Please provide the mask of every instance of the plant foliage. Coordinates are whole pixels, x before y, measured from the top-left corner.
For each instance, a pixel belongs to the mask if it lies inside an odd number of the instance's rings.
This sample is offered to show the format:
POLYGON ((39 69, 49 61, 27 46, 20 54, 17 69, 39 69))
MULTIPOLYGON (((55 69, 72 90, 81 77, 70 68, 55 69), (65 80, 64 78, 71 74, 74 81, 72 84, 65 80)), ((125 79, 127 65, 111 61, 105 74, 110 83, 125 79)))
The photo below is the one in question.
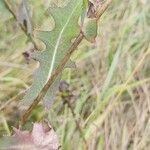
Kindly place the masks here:
MULTIPOLYGON (((51 7, 50 7, 49 11, 53 18, 55 22, 55 26, 53 30, 51 31, 41 31, 37 33, 37 37, 42 41, 44 42, 46 46, 46 50, 42 51, 43 52, 35 51, 32 57, 38 61, 39 61, 40 65, 36 72, 35 71, 35 76, 34 81, 31 87, 27 93, 23 100, 23 104, 30 105, 34 100, 37 96, 48 80, 51 76, 53 72, 60 63, 63 58, 70 47, 72 43, 71 41, 78 35, 80 31, 80 27, 78 23, 80 15, 81 15, 82 7, 82 0, 71 0, 65 7, 61 8, 62 7, 57 7, 55 4, 51 7)), ((60 79, 60 75, 53 84, 49 90, 47 94, 44 99, 45 102, 50 101, 52 97, 53 94, 54 96, 60 79)), ((70 64, 70 62, 67 63, 70 64)))

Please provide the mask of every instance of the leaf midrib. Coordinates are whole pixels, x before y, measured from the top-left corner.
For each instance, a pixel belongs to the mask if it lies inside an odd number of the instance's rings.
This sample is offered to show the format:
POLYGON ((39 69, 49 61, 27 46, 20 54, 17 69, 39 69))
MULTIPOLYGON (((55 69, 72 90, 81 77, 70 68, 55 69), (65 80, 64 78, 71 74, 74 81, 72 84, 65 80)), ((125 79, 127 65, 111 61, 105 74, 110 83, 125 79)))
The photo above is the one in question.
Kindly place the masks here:
POLYGON ((50 77, 51 77, 54 67, 56 56, 58 50, 59 44, 61 40, 63 33, 66 27, 71 19, 71 18, 75 11, 78 7, 80 4, 80 0, 77 6, 76 4, 75 10, 74 8, 71 14, 67 20, 60 33, 59 34, 58 38, 56 39, 58 39, 56 44, 55 47, 53 54, 53 55, 52 59, 51 64, 48 75, 47 80, 47 82, 50 77))

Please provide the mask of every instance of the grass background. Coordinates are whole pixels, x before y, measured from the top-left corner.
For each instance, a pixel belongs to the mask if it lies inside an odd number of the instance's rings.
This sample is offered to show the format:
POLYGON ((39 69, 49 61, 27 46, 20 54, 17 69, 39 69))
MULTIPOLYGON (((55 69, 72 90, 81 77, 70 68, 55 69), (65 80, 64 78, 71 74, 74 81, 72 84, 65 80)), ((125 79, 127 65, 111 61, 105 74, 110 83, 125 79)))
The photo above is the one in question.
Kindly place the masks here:
MULTIPOLYGON (((150 121, 149 117, 150 113, 150 30, 150 5, 148 0, 133 0, 135 1, 126 0, 122 1, 118 0, 114 0, 112 4, 99 21, 99 28, 96 46, 84 41, 82 42, 75 53, 73 54, 72 59, 77 63, 77 68, 72 70, 66 69, 63 74, 63 81, 67 82, 67 91, 63 92, 59 91, 56 98, 55 102, 52 107, 47 113, 40 105, 35 109, 30 119, 24 127, 26 129, 31 130, 32 122, 44 120, 46 118, 57 132, 59 136, 62 149, 68 150, 76 149, 80 150, 87 148, 91 150, 150 150, 150 121), (64 102, 69 100, 69 106, 64 102)), ((2 1, 0 1, 0 77, 0 136, 12 134, 12 126, 16 125, 19 119, 21 112, 21 108, 18 108, 19 101, 11 101, 18 93, 30 87, 32 80, 32 74, 36 64, 34 61, 30 61, 28 65, 22 54, 24 51, 32 49, 33 47, 19 27, 14 19, 9 12, 4 6, 2 1)), ((51 30, 52 25, 52 19, 45 12, 50 1, 46 0, 30 0, 31 7, 33 12, 33 22, 35 29, 51 30)), ((12 0, 14 10, 16 10, 18 1, 12 0)))

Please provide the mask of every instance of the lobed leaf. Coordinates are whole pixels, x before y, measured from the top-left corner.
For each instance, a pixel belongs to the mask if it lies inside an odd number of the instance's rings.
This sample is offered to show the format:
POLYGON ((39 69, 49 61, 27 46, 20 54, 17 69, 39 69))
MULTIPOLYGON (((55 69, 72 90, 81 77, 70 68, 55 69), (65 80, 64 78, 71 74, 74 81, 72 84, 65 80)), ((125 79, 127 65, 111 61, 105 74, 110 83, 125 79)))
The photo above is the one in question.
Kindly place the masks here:
MULTIPOLYGON (((35 76, 34 81, 31 87, 28 91, 26 95, 23 100, 23 104, 28 105, 30 105, 38 95, 39 93, 47 82, 50 77, 51 77, 52 73, 60 63, 66 54, 72 43, 71 41, 79 34, 80 30, 79 23, 78 25, 79 18, 81 14, 82 8, 82 0, 70 0, 70 2, 64 7, 57 7, 55 4, 51 7, 50 7, 49 11, 53 18, 55 22, 55 26, 53 30, 51 31, 40 31, 36 34, 39 39, 44 42, 46 46, 46 50, 45 50, 41 52, 36 51, 33 55, 34 58, 39 61, 40 65, 36 72, 35 71, 35 76)), ((60 76, 59 76, 53 84, 49 90, 47 94, 44 99, 46 101, 51 101, 51 99, 56 92, 56 88, 58 87, 60 76)), ((67 63, 70 64, 71 61, 67 63)))

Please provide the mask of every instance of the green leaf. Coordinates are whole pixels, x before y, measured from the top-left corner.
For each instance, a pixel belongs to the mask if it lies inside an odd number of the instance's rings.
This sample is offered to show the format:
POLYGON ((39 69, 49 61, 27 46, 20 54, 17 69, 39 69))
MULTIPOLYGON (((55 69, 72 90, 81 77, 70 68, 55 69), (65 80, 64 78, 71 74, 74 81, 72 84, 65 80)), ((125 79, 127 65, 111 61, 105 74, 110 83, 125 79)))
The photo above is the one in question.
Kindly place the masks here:
POLYGON ((44 98, 44 106, 48 109, 51 107, 54 101, 55 95, 56 97, 57 90, 58 90, 61 77, 61 75, 59 75, 56 79, 54 83, 52 84, 47 93, 45 97, 44 98))
POLYGON ((87 40, 91 42, 94 42, 96 37, 97 37, 97 19, 96 18, 92 19, 91 18, 87 18, 87 19, 84 25, 83 30, 84 35, 87 40))
POLYGON ((88 7, 88 4, 89 0, 83 0, 83 8, 84 6, 87 10, 88 7))
MULTIPOLYGON (((38 32, 37 36, 40 40, 44 42, 46 46, 46 50, 39 52, 36 51, 33 55, 34 58, 39 61, 40 65, 36 72, 35 73, 35 78, 33 83, 30 89, 27 93, 23 100, 23 104, 28 105, 30 105, 38 95, 39 93, 47 82, 50 77, 51 77, 52 73, 60 63, 66 54, 72 43, 71 41, 79 34, 80 30, 80 28, 78 22, 80 16, 82 11, 82 1, 84 0, 72 0, 64 7, 58 7, 54 4, 49 10, 55 22, 55 26, 53 30, 51 31, 44 31, 38 32)), ((49 89, 50 94, 51 93, 56 93, 56 90, 49 89)), ((48 93, 46 96, 46 101, 48 96, 50 101, 51 97, 50 98, 48 93)), ((60 77, 59 76, 56 80, 57 83, 58 81, 60 77)), ((56 87, 56 85, 52 85, 52 87, 56 87)), ((58 83, 57 86, 58 88, 58 83)))
POLYGON ((88 4, 88 0, 83 0, 83 4, 81 18, 81 26, 83 26, 84 22, 87 12, 88 4))

